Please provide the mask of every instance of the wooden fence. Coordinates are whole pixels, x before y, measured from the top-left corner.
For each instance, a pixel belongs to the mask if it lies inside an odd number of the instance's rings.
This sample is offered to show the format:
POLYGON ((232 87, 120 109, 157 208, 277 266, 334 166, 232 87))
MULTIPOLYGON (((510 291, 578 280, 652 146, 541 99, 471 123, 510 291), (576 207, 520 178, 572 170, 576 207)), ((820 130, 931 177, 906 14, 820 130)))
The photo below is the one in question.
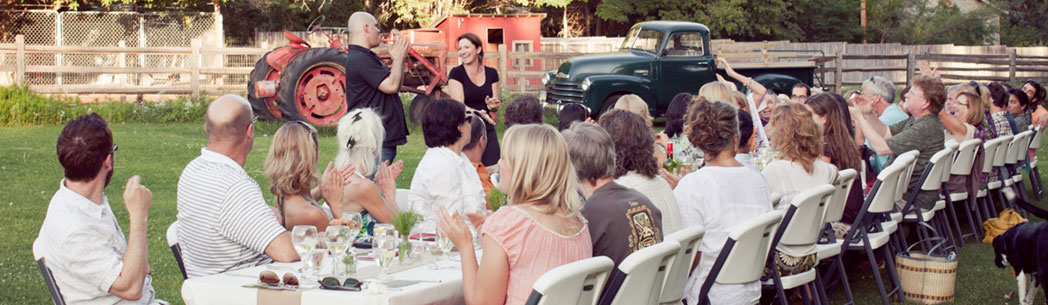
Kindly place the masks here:
MULTIPOLYGON (((248 77, 256 61, 275 46, 203 48, 199 40, 193 40, 190 47, 97 47, 28 45, 20 35, 14 43, 0 44, 0 85, 23 83, 41 93, 76 94, 90 93, 139 95, 146 94, 170 94, 215 95, 225 93, 245 93, 248 77), (35 61, 31 59, 56 54, 75 54, 100 58, 95 65, 57 65, 52 61, 35 61), (80 84, 60 84, 45 81, 63 74, 90 75, 106 81, 80 84), (176 59, 157 65, 140 58, 168 56, 176 59)), ((844 43, 792 43, 783 41, 739 42, 728 40, 713 40, 711 50, 714 54, 728 59, 735 67, 752 66, 816 65, 816 86, 837 90, 849 86, 855 86, 874 75, 886 77, 899 85, 905 85, 912 79, 919 61, 927 60, 941 72, 946 83, 958 83, 970 80, 1018 82, 1027 78, 1048 79, 1048 47, 1014 48, 1000 46, 962 47, 949 45, 909 46, 894 44, 855 45, 844 43)), ((495 52, 485 53, 485 65, 498 68, 505 91, 534 92, 541 90, 540 79, 546 71, 556 69, 565 59, 588 53, 582 52, 508 52, 503 45, 495 52)), ((457 54, 449 52, 447 67, 459 65, 457 54)))

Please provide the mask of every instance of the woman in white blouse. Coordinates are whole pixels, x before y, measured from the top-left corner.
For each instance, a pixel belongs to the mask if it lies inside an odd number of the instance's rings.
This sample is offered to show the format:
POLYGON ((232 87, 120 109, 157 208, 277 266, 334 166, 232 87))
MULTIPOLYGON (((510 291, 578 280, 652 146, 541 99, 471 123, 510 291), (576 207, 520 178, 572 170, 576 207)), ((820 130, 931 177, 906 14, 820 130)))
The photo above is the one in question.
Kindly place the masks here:
MULTIPOLYGON (((701 287, 720 253, 730 231, 738 224, 771 211, 771 191, 764 179, 759 173, 744 166, 734 159, 739 140, 737 112, 733 106, 723 102, 703 102, 694 104, 686 119, 686 133, 691 143, 703 151, 706 165, 700 169, 683 177, 673 192, 681 210, 682 227, 701 226, 706 232, 700 246, 701 255, 696 268, 688 279, 685 294, 688 304, 697 304, 701 287)), ((755 281, 751 283, 723 285, 714 283, 708 294, 711 304, 756 304, 760 296, 760 284, 755 281)))
POLYGON ((441 99, 430 103, 426 108, 422 121, 423 137, 428 148, 415 170, 410 189, 409 201, 415 211, 426 217, 435 216, 435 204, 441 205, 449 212, 474 213, 481 211, 485 206, 483 187, 474 167, 463 152, 463 147, 470 141, 470 119, 463 104, 451 99, 441 99))

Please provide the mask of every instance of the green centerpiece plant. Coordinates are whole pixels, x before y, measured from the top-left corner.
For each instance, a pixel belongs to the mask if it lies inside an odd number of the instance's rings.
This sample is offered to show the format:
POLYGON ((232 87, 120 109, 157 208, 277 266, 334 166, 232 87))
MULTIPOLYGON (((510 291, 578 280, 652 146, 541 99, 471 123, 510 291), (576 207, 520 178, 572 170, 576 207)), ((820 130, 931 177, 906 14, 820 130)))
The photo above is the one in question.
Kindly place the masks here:
POLYGON ((402 240, 399 246, 399 253, 400 251, 399 259, 402 264, 411 256, 412 246, 409 239, 411 234, 411 229, 422 219, 419 215, 410 211, 400 211, 395 214, 391 221, 394 227, 401 235, 402 240))

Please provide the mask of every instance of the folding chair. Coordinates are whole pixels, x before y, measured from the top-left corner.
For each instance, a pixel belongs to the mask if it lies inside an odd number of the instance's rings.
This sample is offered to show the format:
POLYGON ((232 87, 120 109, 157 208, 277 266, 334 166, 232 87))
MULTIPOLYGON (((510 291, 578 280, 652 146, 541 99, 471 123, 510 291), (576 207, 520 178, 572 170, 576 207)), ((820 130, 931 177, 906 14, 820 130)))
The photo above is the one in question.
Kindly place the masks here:
POLYGON ((1020 133, 1021 139, 1018 141, 1017 148, 1014 155, 1014 160, 1011 158, 1005 161, 1013 161, 1010 165, 1011 168, 1010 173, 1013 175, 1010 177, 1012 185, 1017 185, 1016 191, 1021 199, 1029 201, 1029 199, 1022 181, 1023 179, 1020 169, 1025 165, 1029 154, 1028 152, 1031 141, 1034 135, 1034 131, 1033 129, 1020 133))
POLYGON ((182 255, 182 251, 179 242, 178 232, 179 228, 179 223, 177 220, 171 224, 167 230, 166 235, 168 244, 171 250, 180 270, 184 280, 188 278, 184 265, 182 255))
POLYGON ((1035 128, 1035 131, 1029 147, 1030 151, 1030 156, 1028 159, 1027 173, 1031 181, 1031 186, 1037 199, 1040 200, 1044 199, 1044 188, 1037 166, 1038 159, 1036 153, 1042 145, 1042 142, 1045 132, 1039 128, 1035 128))
POLYGON ((938 197, 941 198, 936 201, 934 210, 939 216, 935 218, 946 230, 944 232, 955 246, 964 247, 965 243, 963 239, 962 232, 957 218, 955 209, 952 203, 952 199, 948 198, 948 191, 946 187, 951 175, 959 150, 960 143, 951 140, 946 143, 945 148, 950 150, 950 155, 943 162, 943 169, 940 173, 940 181, 938 197))
POLYGON ((894 204, 891 212, 887 214, 887 218, 881 217, 882 221, 880 225, 890 236, 894 236, 889 240, 892 253, 897 253, 902 251, 906 248, 905 237, 902 231, 897 228, 903 221, 903 216, 902 209, 906 204, 904 196, 909 187, 909 182, 916 167, 917 158, 920 153, 916 150, 911 150, 897 156, 890 165, 897 164, 903 168, 894 186, 894 190, 892 194, 894 204))
POLYGON ((1004 198, 1000 191, 1008 177, 1005 172, 1004 167, 1006 158, 1010 151, 1013 152, 1012 147, 1012 141, 1015 136, 1008 136, 998 137, 1002 141, 994 155, 993 162, 993 167, 998 175, 998 179, 987 183, 988 195, 991 200, 990 206, 993 211, 991 217, 998 214, 998 211, 1003 210, 1008 204, 1004 198), (997 209, 998 204, 1002 209, 997 209))
MULTIPOLYGON (((903 223, 916 223, 919 240, 924 241, 930 238, 929 233, 921 223, 932 225, 937 231, 941 232, 948 241, 953 238, 948 226, 942 226, 942 217, 935 217, 937 211, 941 209, 938 203, 933 209, 926 209, 919 206, 916 199, 921 191, 940 193, 944 171, 947 171, 946 164, 952 164, 954 152, 950 147, 946 147, 933 155, 921 174, 914 189, 911 188, 906 204, 901 210, 904 216, 903 223)), ((926 244, 924 249, 930 249, 932 245, 926 244)), ((945 206, 945 201, 940 205, 945 206)))
MULTIPOLYGON (((969 199, 970 196, 978 191, 974 189, 967 189, 963 192, 951 192, 943 187, 944 192, 942 194, 948 208, 950 208, 952 220, 962 243, 965 236, 961 231, 960 225, 953 209, 955 203, 962 201, 967 204, 962 206, 967 215, 971 231, 970 235, 978 242, 983 234, 980 220, 980 226, 975 224, 975 218, 970 207, 975 206, 969 199)), ((958 151, 947 177, 950 175, 966 176, 974 174, 972 172, 978 150, 983 143, 980 139, 973 139, 962 142, 959 147, 958 151)), ((978 176, 969 179, 979 179, 978 176)), ((981 175, 977 171, 974 175, 981 175)), ((978 210, 975 211, 979 214, 978 210)))
MULTIPOLYGON (((773 240, 773 245, 794 246, 802 247, 811 246, 811 252, 803 255, 817 254, 816 246, 824 223, 823 219, 825 215, 826 205, 836 189, 831 185, 827 184, 808 189, 794 196, 789 205, 773 240)), ((762 286, 775 289, 781 305, 786 305, 788 301, 785 293, 785 289, 791 289, 803 286, 808 286, 809 290, 802 290, 802 297, 807 305, 810 299, 817 300, 826 301, 824 287, 814 266, 809 270, 791 275, 781 276, 774 262, 774 257, 770 257, 766 266, 771 272, 771 278, 762 282, 762 286), (818 296, 810 295, 806 292, 820 292, 818 296)))
MULTIPOLYGON (((621 284, 614 296, 609 301, 601 300, 601 304, 621 305, 644 304, 655 304, 659 302, 668 270, 674 263, 681 246, 678 242, 671 240, 666 240, 662 242, 636 251, 622 260, 618 267, 619 272, 613 276, 621 278, 621 284)), ((620 282, 614 279, 613 283, 620 282)))
POLYGON ((664 240, 670 240, 678 242, 681 246, 678 252, 676 260, 666 273, 666 277, 661 294, 660 300, 660 304, 680 304, 684 296, 684 291, 691 268, 705 232, 703 228, 698 226, 692 226, 673 233, 665 237, 664 240))
POLYGON ((397 208, 401 211, 413 211, 409 200, 411 192, 409 189, 396 189, 396 202, 397 208))
POLYGON ((51 294, 53 301, 55 305, 65 305, 66 303, 57 284, 52 272, 46 264, 45 259, 42 257, 37 259, 37 262, 46 283, 51 294))
POLYGON ((597 303, 600 294, 614 266, 614 262, 606 256, 598 256, 577 261, 554 268, 548 271, 536 280, 531 293, 525 304, 530 305, 593 305, 597 303))
MULTIPOLYGON (((980 184, 976 199, 976 206, 979 216, 979 224, 998 214, 994 209, 989 187, 994 181, 990 180, 985 184, 980 184)), ((981 172, 992 177, 994 170, 994 161, 999 150, 1002 150, 1002 145, 1007 139, 1003 136, 989 140, 983 144, 983 162, 981 165, 981 172)))
POLYGON ((822 236, 826 238, 826 242, 820 242, 817 246, 818 260, 820 264, 829 259, 833 259, 832 263, 827 272, 822 274, 822 278, 826 278, 831 272, 836 271, 842 285, 844 289, 847 300, 847 304, 854 304, 854 299, 849 286, 842 258, 840 255, 843 244, 843 240, 838 240, 835 235, 831 223, 840 221, 846 208, 847 200, 854 182, 855 182, 857 174, 854 169, 846 169, 839 172, 836 180, 834 183, 835 190, 829 201, 830 203, 825 210, 824 225, 822 236))
POLYGON ((896 187, 901 177, 906 171, 907 164, 896 162, 882 170, 878 175, 870 195, 866 197, 863 208, 858 215, 852 227, 846 235, 843 244, 842 251, 864 251, 867 256, 883 305, 888 305, 889 294, 895 293, 900 301, 904 301, 899 282, 895 269, 892 253, 885 247, 891 238, 890 232, 884 230, 881 218, 893 210, 896 187), (885 263, 889 278, 894 287, 891 291, 886 291, 878 268, 874 250, 880 250, 881 257, 885 263))
POLYGON ((775 232, 783 216, 779 211, 773 211, 737 225, 733 228, 715 262, 700 289, 698 305, 710 305, 709 294, 710 290, 715 283, 723 285, 730 284, 742 284, 756 282, 760 279, 771 247, 775 232), (723 270, 730 270, 730 272, 720 272, 723 270))

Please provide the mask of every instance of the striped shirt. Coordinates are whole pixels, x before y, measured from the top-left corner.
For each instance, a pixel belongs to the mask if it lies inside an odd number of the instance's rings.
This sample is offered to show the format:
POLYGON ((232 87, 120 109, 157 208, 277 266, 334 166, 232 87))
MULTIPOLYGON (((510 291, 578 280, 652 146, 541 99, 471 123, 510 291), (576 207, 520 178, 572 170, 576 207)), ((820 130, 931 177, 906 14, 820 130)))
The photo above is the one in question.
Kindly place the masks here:
POLYGON ((38 236, 33 245, 34 259, 44 258, 67 304, 157 304, 154 289, 151 284, 151 276, 146 275, 142 289, 142 297, 136 301, 128 301, 109 293, 110 288, 119 276, 123 267, 123 257, 127 249, 127 243, 123 233, 112 212, 107 197, 103 196, 101 205, 64 186, 66 181, 62 180, 59 189, 52 198, 38 236))
POLYGON ((269 243, 286 230, 279 224, 275 215, 266 203, 259 186, 244 170, 242 166, 226 156, 203 148, 200 156, 189 163, 181 174, 177 188, 177 218, 180 223, 178 233, 182 251, 184 267, 189 278, 205 276, 273 262, 264 252, 269 243))

